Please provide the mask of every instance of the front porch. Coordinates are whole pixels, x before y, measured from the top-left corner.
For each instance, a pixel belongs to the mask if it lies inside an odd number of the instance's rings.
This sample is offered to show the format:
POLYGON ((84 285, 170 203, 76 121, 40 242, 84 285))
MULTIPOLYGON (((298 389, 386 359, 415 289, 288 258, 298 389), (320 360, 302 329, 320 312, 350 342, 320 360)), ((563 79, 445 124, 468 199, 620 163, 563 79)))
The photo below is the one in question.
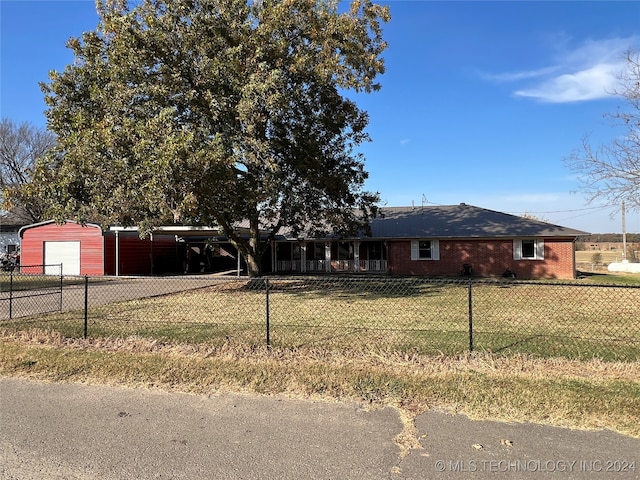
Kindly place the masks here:
POLYGON ((386 246, 384 242, 376 241, 358 241, 282 241, 274 243, 272 255, 272 269, 274 273, 330 273, 334 272, 371 273, 387 273, 386 246))

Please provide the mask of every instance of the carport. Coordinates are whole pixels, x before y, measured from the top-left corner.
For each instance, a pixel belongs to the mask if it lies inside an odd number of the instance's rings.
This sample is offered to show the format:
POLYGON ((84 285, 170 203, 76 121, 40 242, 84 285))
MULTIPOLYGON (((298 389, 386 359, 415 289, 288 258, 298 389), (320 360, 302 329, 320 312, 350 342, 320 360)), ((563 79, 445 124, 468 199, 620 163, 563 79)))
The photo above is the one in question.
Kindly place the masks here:
MULTIPOLYGON (((184 274, 195 273, 230 273, 235 272, 238 277, 242 271, 242 260, 237 251, 217 227, 174 225, 176 226, 159 226, 149 235, 150 249, 157 245, 155 238, 173 238, 174 243, 173 270, 184 274)), ((127 259, 131 254, 130 248, 127 247, 127 239, 134 235, 139 236, 139 230, 135 227, 125 227, 115 226, 109 228, 109 233, 113 235, 113 261, 116 268, 113 275, 119 276, 123 274, 121 266, 127 263, 127 259)))
POLYGON ((55 265, 55 273, 59 275, 59 264, 63 265, 63 275, 115 276, 202 273, 236 273, 239 277, 243 269, 243 261, 237 250, 219 228, 202 226, 159 226, 145 238, 141 238, 138 227, 112 226, 105 230, 96 224, 82 224, 69 220, 59 224, 52 220, 22 227, 19 231, 22 255, 21 261, 22 265, 36 266, 29 271, 33 273, 54 273, 44 265, 55 265))

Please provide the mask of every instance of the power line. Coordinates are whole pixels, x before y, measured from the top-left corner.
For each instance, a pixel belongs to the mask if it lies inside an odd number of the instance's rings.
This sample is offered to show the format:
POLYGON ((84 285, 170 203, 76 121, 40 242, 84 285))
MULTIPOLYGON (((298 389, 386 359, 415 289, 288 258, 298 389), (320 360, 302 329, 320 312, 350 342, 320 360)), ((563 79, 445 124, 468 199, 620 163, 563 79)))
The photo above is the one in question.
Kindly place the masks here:
MULTIPOLYGON (((526 213, 533 214, 541 214, 562 213, 585 212, 585 211, 600 210, 612 209, 614 207, 608 206, 600 206, 596 207, 589 207, 578 209, 559 210, 549 211, 526 211, 526 213)), ((515 212, 508 212, 514 214, 518 214, 515 212)))
MULTIPOLYGON (((582 215, 585 215, 592 211, 598 210, 602 211, 607 210, 611 210, 617 207, 609 205, 611 206, 601 206, 587 207, 576 209, 557 210, 543 211, 532 211, 526 210, 525 213, 528 214, 549 214, 566 213, 587 212, 582 215)), ((444 206, 445 204, 429 201, 423 193, 422 198, 422 205, 444 206)), ((522 215, 523 211, 512 212, 503 212, 510 214, 518 216, 522 215)))

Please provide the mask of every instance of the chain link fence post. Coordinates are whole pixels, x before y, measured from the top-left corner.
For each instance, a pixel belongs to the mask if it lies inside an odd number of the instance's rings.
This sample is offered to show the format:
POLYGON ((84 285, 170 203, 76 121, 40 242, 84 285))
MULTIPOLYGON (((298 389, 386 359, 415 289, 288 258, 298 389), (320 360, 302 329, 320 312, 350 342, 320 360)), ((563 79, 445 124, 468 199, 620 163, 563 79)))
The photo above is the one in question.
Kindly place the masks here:
POLYGON ((474 348, 473 327, 473 300, 472 283, 472 279, 468 279, 468 309, 469 331, 469 351, 473 352, 474 348))
POLYGON ((13 270, 11 270, 10 273, 9 294, 9 317, 10 321, 12 319, 13 309, 13 270))
POLYGON ((59 294, 59 311, 62 311, 63 307, 63 301, 62 297, 63 293, 63 265, 61 262, 59 272, 60 278, 59 276, 60 280, 59 287, 60 287, 59 294))
POLYGON ((84 339, 88 339, 88 291, 89 277, 85 274, 84 281, 84 335, 84 339))
POLYGON ((265 290, 266 318, 266 344, 268 349, 272 348, 271 347, 270 336, 270 307, 269 280, 268 277, 265 281, 265 290))

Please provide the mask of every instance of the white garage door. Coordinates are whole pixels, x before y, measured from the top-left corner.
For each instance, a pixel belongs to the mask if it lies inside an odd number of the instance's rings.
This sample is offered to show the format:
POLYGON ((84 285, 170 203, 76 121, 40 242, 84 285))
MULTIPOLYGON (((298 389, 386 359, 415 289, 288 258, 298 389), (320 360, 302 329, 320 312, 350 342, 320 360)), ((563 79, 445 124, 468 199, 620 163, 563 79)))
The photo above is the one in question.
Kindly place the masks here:
POLYGON ((45 274, 49 274, 56 275, 60 274, 60 270, 59 265, 62 264, 62 275, 80 275, 80 241, 51 241, 49 242, 44 242, 44 250, 45 274))

